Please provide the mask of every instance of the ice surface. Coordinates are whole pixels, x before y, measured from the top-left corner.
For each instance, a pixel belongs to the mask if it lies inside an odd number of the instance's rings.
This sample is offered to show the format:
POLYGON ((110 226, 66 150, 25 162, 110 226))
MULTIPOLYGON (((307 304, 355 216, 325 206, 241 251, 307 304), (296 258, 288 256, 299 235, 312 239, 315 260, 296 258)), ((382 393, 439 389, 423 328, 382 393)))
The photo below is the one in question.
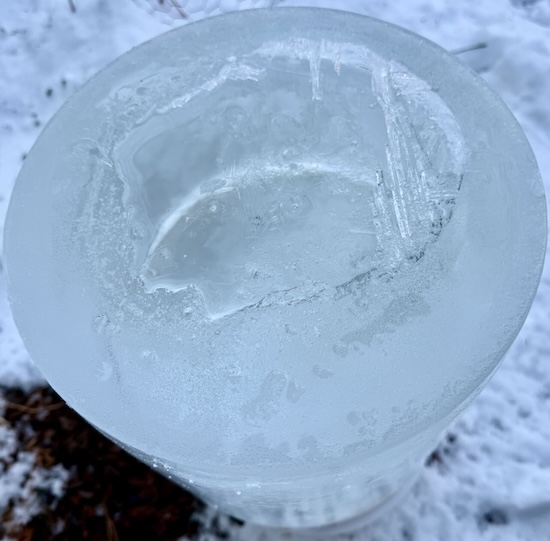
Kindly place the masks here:
POLYGON ((418 260, 450 219, 463 176, 464 142, 456 120, 436 92, 403 66, 351 45, 302 39, 267 43, 245 61, 233 58, 219 70, 219 74, 150 114, 118 144, 113 161, 125 185, 124 203, 131 213, 134 231, 143 231, 136 240, 136 270, 149 292, 161 289, 176 291, 191 287, 201 293, 210 318, 216 318, 279 299, 287 304, 305 300, 312 289, 318 294, 372 273, 393 273, 405 260, 418 260), (335 114, 335 97, 321 96, 323 87, 334 93, 343 93, 336 80, 362 70, 359 77, 372 86, 372 94, 365 92, 335 114), (300 101, 306 88, 295 91, 297 74, 310 76, 312 101, 300 101), (313 129, 320 133, 303 148, 288 146, 291 141, 313 129), (351 116, 354 106, 367 127, 363 127, 351 116), (294 77, 286 76, 282 69, 294 70, 294 77))

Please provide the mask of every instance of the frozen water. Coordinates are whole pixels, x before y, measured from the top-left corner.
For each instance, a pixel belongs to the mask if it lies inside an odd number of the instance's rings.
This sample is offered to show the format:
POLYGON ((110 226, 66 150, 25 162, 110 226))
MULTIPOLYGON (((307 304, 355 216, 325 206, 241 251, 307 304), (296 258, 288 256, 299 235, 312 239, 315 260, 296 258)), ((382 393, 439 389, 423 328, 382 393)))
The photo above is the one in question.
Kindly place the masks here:
POLYGON ((261 68, 233 59, 220 69, 220 74, 141 121, 118 146, 113 160, 125 186, 124 202, 131 215, 133 231, 144 231, 135 241, 136 260, 135 273, 140 276, 146 289, 176 291, 190 287, 200 292, 212 319, 261 303, 266 297, 285 292, 285 303, 303 300, 303 284, 314 284, 317 292, 349 282, 361 274, 391 272, 407 259, 419 259, 450 218, 463 174, 464 144, 458 123, 434 90, 396 61, 388 62, 350 46, 341 51, 338 44, 324 41, 322 52, 315 42, 264 44, 254 60, 261 68), (363 82, 364 92, 349 91, 344 103, 342 79, 363 82), (325 95, 321 97, 320 77, 325 95))
POLYGON ((57 116, 28 158, 15 192, 8 222, 7 250, 13 309, 30 352, 71 405, 137 455, 166 467, 183 482, 192 476, 194 490, 234 512, 263 522, 309 525, 346 517, 383 500, 411 474, 407 460, 418 461, 492 370, 522 323, 539 275, 544 234, 544 202, 539 184, 535 163, 516 124, 490 92, 463 67, 415 37, 392 30, 396 42, 389 46, 387 25, 330 12, 314 17, 286 11, 232 16, 241 37, 235 41, 222 20, 204 35, 201 23, 163 37, 103 72, 57 116), (273 20, 291 13, 299 18, 274 27, 273 20), (36 307, 54 307, 54 316, 40 317, 36 307), (253 17, 265 26, 239 23, 239 17, 253 17), (340 22, 316 29, 323 16, 340 22), (56 181, 53 189, 41 178, 46 174, 56 181), (217 36, 205 50, 204 36, 217 36))
POLYGON ((297 296, 303 282, 308 281, 333 285, 350 280, 361 267, 368 268, 376 248, 376 235, 369 205, 372 186, 339 177, 339 173, 297 168, 268 173, 263 163, 260 172, 251 174, 250 169, 231 172, 238 180, 232 184, 222 180, 219 188, 209 191, 198 188, 180 202, 177 208, 161 222, 140 271, 146 288, 150 291, 161 288, 174 291, 187 287, 194 287, 201 291, 209 307, 209 317, 218 317, 259 303, 268 295, 278 292, 295 290, 289 301, 297 296), (339 251, 330 253, 331 239, 336 234, 340 238, 339 251))

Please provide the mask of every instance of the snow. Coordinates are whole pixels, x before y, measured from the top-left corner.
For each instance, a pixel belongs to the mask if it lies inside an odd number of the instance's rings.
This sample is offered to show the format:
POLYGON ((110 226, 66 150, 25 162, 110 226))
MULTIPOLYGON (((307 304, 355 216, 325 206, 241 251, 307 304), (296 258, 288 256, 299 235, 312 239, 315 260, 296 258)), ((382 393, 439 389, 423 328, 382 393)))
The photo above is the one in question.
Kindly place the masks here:
POLYGON ((2 423, 3 419, 0 416, 0 514, 11 505, 11 512, 8 522, 2 525, 8 532, 12 526, 26 523, 35 516, 43 512, 44 504, 41 494, 47 493, 50 497, 57 498, 61 497, 69 475, 67 470, 59 464, 48 469, 36 466, 36 453, 19 449, 16 431, 2 423))
MULTIPOLYGON (((451 437, 444 440, 412 490, 397 507, 354 536, 358 541, 423 540, 550 540, 550 267, 546 265, 538 293, 525 326, 489 385, 450 430, 451 437)), ((57 0, 22 0, 0 3, 0 201, 0 225, 4 220, 10 193, 23 158, 44 125, 66 98, 104 65, 132 47, 186 21, 217 14, 228 10, 266 5, 305 5, 301 1, 225 0, 182 0, 187 18, 153 9, 155 0, 124 2, 74 0, 75 12, 70 9, 70 3, 57 0)), ((336 7, 382 18, 410 29, 453 51, 484 44, 482 48, 460 53, 460 58, 483 76, 514 112, 526 133, 539 162, 546 189, 550 193, 550 6, 549 0, 410 0, 398 3, 387 0, 309 0, 306 5, 336 7)), ((0 513, 10 498, 19 501, 14 520, 24 521, 37 512, 39 502, 31 494, 43 482, 59 494, 67 475, 62 470, 33 470, 34 456, 17 449, 14 433, 0 420, 0 513)), ((4 281, 0 276, 0 384, 29 388, 44 381, 27 355, 11 319, 4 281)), ((201 541, 216 539, 212 523, 225 524, 231 539, 274 541, 299 538, 290 534, 266 531, 249 525, 239 528, 210 510, 203 517, 205 528, 201 541)))

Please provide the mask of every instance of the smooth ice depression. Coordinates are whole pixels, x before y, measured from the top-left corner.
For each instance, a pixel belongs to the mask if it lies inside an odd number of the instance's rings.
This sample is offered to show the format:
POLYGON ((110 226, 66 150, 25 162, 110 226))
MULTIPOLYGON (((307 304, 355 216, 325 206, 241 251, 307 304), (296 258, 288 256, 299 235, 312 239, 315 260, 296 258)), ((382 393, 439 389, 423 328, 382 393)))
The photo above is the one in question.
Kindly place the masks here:
POLYGON ((267 44, 243 59, 230 58, 217 75, 194 91, 174 99, 170 105, 151 111, 117 147, 114 162, 125 189, 124 202, 131 215, 136 257, 134 271, 149 292, 161 289, 173 292, 189 288, 201 293, 209 316, 213 319, 284 296, 284 302, 298 302, 311 295, 334 288, 369 272, 395 272, 406 259, 419 259, 450 218, 463 177, 464 142, 457 122, 436 91, 397 62, 385 61, 370 51, 340 44, 290 40, 267 44))

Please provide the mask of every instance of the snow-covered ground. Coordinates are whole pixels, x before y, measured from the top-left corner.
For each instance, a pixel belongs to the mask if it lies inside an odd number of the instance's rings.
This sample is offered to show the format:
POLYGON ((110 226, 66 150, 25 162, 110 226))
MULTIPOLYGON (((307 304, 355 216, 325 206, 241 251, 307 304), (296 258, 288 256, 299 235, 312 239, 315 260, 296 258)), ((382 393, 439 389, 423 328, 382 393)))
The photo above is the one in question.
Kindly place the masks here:
MULTIPOLYGON (((188 19, 152 10, 156 0, 72 0, 2 0, 0 7, 0 235, 10 195, 19 167, 45 122, 82 83, 110 61, 131 48, 176 25, 225 11, 271 4, 320 6, 346 9, 388 20, 418 33, 453 51, 473 48, 459 56, 479 72, 502 97, 522 124, 538 159, 546 188, 550 194, 550 0, 333 0, 285 1, 249 0, 180 0, 188 19)), ((446 440, 411 492, 398 507, 354 537, 360 541, 429 540, 550 540, 550 268, 547 264, 533 307, 524 328, 492 381, 451 430, 453 436, 446 440)), ((30 361, 12 323, 4 283, 0 275, 0 384, 28 387, 44 382, 30 361)), ((15 448, 13 436, 2 423, 0 407, 0 515, 9 498, 21 499, 20 519, 36 511, 23 491, 33 491, 28 481, 32 456, 15 448)), ((247 525, 228 528, 233 539, 274 541, 296 537, 266 532, 247 525)), ((42 473, 36 484, 52 478, 58 491, 67 475, 60 471, 42 473)), ((203 540, 213 539, 212 534, 204 533, 203 540)))

